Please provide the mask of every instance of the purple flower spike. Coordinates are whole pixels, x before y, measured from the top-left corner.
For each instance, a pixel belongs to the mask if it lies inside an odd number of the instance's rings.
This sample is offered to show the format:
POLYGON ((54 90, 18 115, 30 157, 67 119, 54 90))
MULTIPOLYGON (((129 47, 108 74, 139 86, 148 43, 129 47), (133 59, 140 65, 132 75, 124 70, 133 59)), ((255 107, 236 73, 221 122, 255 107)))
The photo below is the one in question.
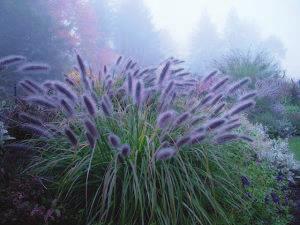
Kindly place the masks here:
POLYGON ((250 100, 250 101, 241 102, 241 103, 236 106, 232 108, 229 114, 231 116, 233 116, 246 110, 256 104, 255 103, 255 102, 250 100))
POLYGON ((136 84, 135 91, 135 101, 138 106, 140 106, 142 104, 143 94, 143 86, 141 82, 142 81, 138 81, 136 84))
POLYGON ((70 104, 65 100, 63 98, 60 102, 62 107, 64 108, 65 112, 67 112, 69 116, 72 116, 74 113, 74 111, 70 104))
POLYGON ((94 102, 91 98, 86 95, 83 96, 84 103, 89 114, 94 117, 96 114, 96 107, 94 102))
POLYGON ((75 102, 76 97, 74 93, 66 86, 65 85, 65 84, 60 82, 56 82, 55 84, 54 82, 54 86, 56 89, 58 91, 64 95, 73 102, 75 102))
POLYGON ((22 65, 18 68, 19 73, 20 72, 25 73, 45 73, 49 72, 50 68, 50 66, 46 64, 40 63, 26 63, 22 65))
POLYGON ((94 148, 96 145, 96 140, 93 136, 93 135, 88 132, 86 132, 86 137, 88 141, 91 148, 94 148))
POLYGON ((207 129, 209 130, 213 130, 220 127, 221 126, 226 122, 224 119, 214 119, 216 120, 209 121, 209 123, 207 125, 207 129))
POLYGON ((183 146, 184 145, 188 144, 190 142, 191 138, 190 136, 186 136, 181 138, 176 142, 176 145, 178 148, 183 146))
POLYGON ((222 144, 226 142, 235 140, 239 137, 237 135, 228 133, 229 134, 224 133, 226 134, 221 135, 216 138, 216 140, 218 144, 222 144))
POLYGON ((279 204, 280 202, 280 200, 278 196, 275 192, 272 192, 271 195, 272 199, 275 204, 279 204))
POLYGON ((172 121, 175 115, 175 112, 171 110, 169 111, 167 111, 162 113, 158 116, 157 125, 159 128, 163 129, 167 127, 172 121))
POLYGON ((130 155, 131 149, 129 145, 127 144, 125 144, 121 146, 120 150, 120 154, 124 157, 128 157, 130 155))
POLYGON ((90 133, 96 140, 99 135, 98 131, 95 125, 93 124, 95 123, 90 122, 92 121, 88 119, 84 121, 84 124, 89 134, 90 133))
POLYGON ((185 122, 190 116, 190 113, 186 112, 184 113, 178 117, 176 121, 175 122, 176 126, 178 126, 185 122))
POLYGON ((167 160, 175 156, 176 154, 176 150, 174 148, 170 147, 165 147, 167 148, 158 149, 160 150, 156 151, 155 155, 155 159, 158 160, 167 160))
POLYGON ((201 134, 196 134, 192 135, 190 142, 192 144, 197 144, 204 140, 206 137, 207 136, 203 133, 199 133, 201 134))
POLYGON ((64 132, 68 139, 74 148, 76 145, 77 147, 78 141, 73 131, 69 128, 65 128, 64 132))
POLYGON ((110 143, 112 147, 116 148, 120 146, 121 142, 120 138, 116 135, 112 133, 111 134, 110 133, 108 137, 109 143, 110 143))
POLYGON ((0 66, 7 66, 14 65, 14 64, 22 62, 26 60, 27 59, 23 56, 19 55, 11 55, 4 57, 0 58, 0 66))
POLYGON ((245 176, 241 176, 241 181, 244 188, 249 187, 250 186, 250 182, 248 178, 245 176))
POLYGON ((170 66, 170 62, 167 62, 165 66, 163 68, 159 76, 158 84, 162 84, 162 83, 164 80, 169 70, 170 66))

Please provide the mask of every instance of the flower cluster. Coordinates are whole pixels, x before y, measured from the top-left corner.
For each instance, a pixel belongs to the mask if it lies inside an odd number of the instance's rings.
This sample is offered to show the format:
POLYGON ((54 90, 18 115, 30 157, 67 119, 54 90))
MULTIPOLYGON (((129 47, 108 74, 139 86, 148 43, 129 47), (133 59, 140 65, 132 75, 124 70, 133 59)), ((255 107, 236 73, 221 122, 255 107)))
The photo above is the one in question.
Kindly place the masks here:
MULTIPOLYGON (((231 132, 240 126, 237 116, 254 105, 255 92, 251 92, 239 97, 234 104, 224 101, 231 96, 240 88, 249 82, 248 77, 232 84, 227 76, 219 77, 216 70, 200 80, 195 78, 180 66, 182 61, 171 59, 164 62, 156 68, 141 69, 133 60, 126 61, 120 56, 115 64, 110 69, 106 66, 96 75, 89 75, 81 57, 77 55, 78 65, 81 76, 79 88, 67 76, 65 82, 55 81, 49 81, 39 84, 32 80, 22 80, 19 85, 27 92, 24 99, 27 103, 40 108, 42 112, 55 111, 60 112, 65 116, 61 123, 64 127, 64 133, 74 148, 78 147, 79 141, 77 136, 70 126, 75 120, 81 122, 85 130, 86 140, 93 149, 97 144, 97 140, 104 134, 114 148, 112 140, 118 140, 107 133, 105 134, 97 128, 96 120, 121 120, 123 116, 133 110, 141 120, 146 120, 145 115, 148 109, 153 108, 150 113, 155 119, 153 131, 158 140, 153 157, 158 160, 164 160, 174 157, 183 146, 198 144, 205 140, 219 144, 238 139, 242 140, 251 141, 248 137, 237 135, 231 132), (198 86, 207 86, 206 90, 201 92, 197 91, 198 86)), ((60 128, 41 121, 33 116, 21 113, 20 118, 26 122, 21 126, 31 133, 48 138, 55 136, 60 128)), ((22 65, 22 70, 28 70, 42 69, 44 64, 22 65)), ((123 156, 129 156, 131 147, 126 143, 119 151, 124 151, 123 156)))

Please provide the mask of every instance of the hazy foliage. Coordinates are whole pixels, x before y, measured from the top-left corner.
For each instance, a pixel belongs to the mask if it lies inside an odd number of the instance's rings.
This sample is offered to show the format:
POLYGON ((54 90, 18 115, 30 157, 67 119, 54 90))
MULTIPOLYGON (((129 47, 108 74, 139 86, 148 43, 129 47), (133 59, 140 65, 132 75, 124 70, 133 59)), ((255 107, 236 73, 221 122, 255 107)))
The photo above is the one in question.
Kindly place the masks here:
POLYGON ((149 65, 160 62, 162 58, 162 47, 160 41, 160 36, 157 30, 156 32, 152 23, 151 14, 142 1, 138 0, 124 0, 117 4, 113 10, 111 26, 112 41, 113 49, 120 54, 129 55, 135 60, 137 60, 144 65, 149 65))

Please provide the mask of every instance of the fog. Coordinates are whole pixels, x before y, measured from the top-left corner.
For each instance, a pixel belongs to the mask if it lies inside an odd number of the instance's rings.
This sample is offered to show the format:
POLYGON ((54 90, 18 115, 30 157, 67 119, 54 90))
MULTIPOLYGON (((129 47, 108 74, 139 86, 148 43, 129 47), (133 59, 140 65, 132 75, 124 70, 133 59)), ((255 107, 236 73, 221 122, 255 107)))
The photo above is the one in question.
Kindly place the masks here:
POLYGON ((0 40, 1 57, 12 54, 21 54, 34 61, 41 61, 49 63, 52 67, 52 77, 59 77, 63 73, 69 72, 69 68, 73 66, 75 52, 80 53, 92 68, 97 71, 106 64, 110 64, 120 55, 133 59, 144 65, 150 65, 158 63, 167 57, 174 56, 186 60, 193 72, 202 73, 206 72, 214 67, 213 63, 232 51, 249 52, 255 54, 262 51, 266 52, 280 64, 287 77, 300 79, 300 67, 298 61, 300 57, 300 46, 298 42, 300 31, 297 27, 297 20, 299 22, 300 2, 296 0, 281 1, 277 0, 252 1, 248 0, 237 1, 231 0, 222 1, 214 0, 114 0, 107 1, 101 0, 54 0, 44 1, 40 0, 16 1, 3 0, 0 4, 0 24, 2 29, 0 40))
MULTIPOLYGON (((280 41, 285 52, 282 56, 282 62, 290 77, 300 78, 300 67, 299 63, 300 53, 300 47, 299 43, 300 33, 298 22, 300 19, 300 2, 296 0, 288 0, 284 1, 278 0, 239 0, 241 1, 227 0, 223 1, 219 0, 163 0, 145 0, 148 6, 153 14, 154 22, 157 28, 168 30, 171 34, 179 46, 179 52, 184 55, 189 53, 188 49, 193 33, 197 28, 203 14, 206 13, 221 35, 228 20, 228 16, 234 11, 238 16, 245 26, 252 26, 253 30, 251 37, 258 33, 266 40, 274 41, 276 39, 276 45, 280 41)), ((248 40, 253 41, 249 35, 248 40)), ((272 43, 265 42, 267 45, 272 43)))

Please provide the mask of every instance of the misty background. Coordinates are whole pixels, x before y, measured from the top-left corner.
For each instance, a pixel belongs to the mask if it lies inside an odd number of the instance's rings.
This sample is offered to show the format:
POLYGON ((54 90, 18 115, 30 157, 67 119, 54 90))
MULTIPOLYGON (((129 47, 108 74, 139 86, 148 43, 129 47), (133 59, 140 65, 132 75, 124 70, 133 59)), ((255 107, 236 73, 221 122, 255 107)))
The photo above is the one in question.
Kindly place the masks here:
POLYGON ((248 0, 237 1, 231 0, 222 1, 217 0, 106 0, 26 0, 1 0, 0 5, 0 25, 2 29, 0 36, 0 42, 1 56, 13 54, 19 54, 27 56, 30 60, 47 62, 53 67, 51 75, 54 79, 59 77, 75 64, 74 59, 75 52, 79 52, 94 70, 99 70, 106 64, 112 64, 120 54, 134 59, 146 66, 159 63, 166 58, 172 56, 186 60, 188 67, 197 74, 204 74, 217 67, 218 63, 233 53, 243 55, 251 55, 254 59, 258 54, 263 54, 277 62, 286 77, 300 79, 300 68, 298 61, 300 54, 300 47, 298 43, 300 32, 298 26, 300 7, 300 2, 296 0, 281 1, 277 0, 252 1, 248 0))

